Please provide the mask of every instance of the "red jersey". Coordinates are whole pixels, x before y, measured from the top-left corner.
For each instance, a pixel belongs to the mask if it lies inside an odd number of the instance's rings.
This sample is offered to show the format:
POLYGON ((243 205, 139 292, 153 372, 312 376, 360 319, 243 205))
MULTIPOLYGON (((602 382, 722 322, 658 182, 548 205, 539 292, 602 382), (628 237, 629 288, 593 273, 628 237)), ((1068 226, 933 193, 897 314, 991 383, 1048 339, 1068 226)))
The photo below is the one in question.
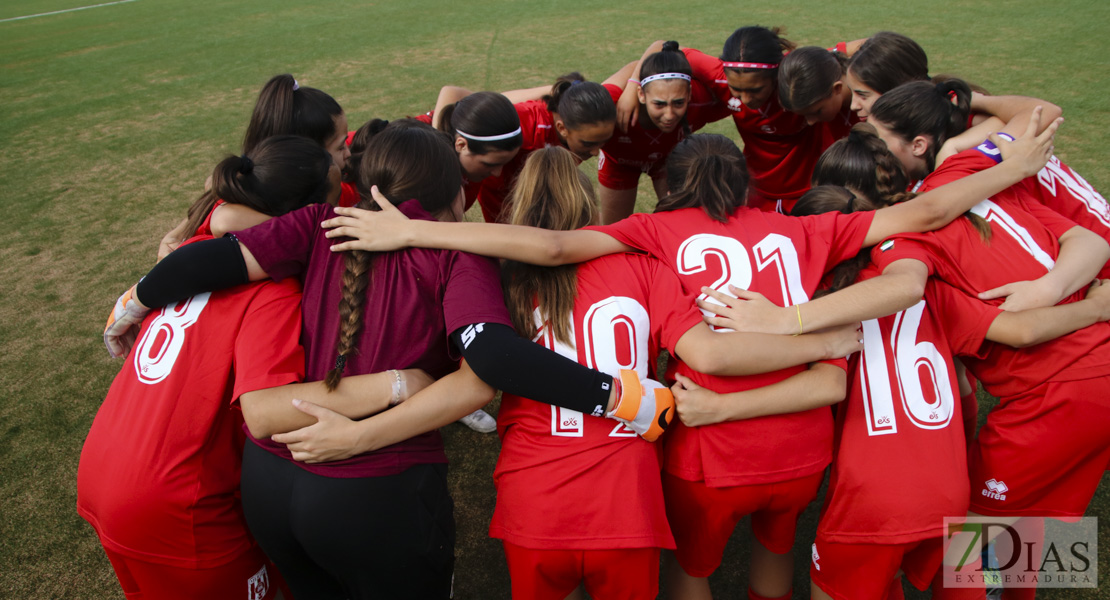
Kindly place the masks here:
MULTIPOLYGON (((700 209, 691 208, 655 214, 637 214, 614 224, 595 228, 630 246, 640 249, 664 261, 676 271, 687 293, 697 294, 703 286, 726 291, 729 284, 762 293, 781 307, 806 302, 819 285, 823 274, 841 261, 858 254, 871 222, 871 213, 842 214, 834 213, 798 218, 741 207, 724 224, 711 219, 700 209)), ((711 487, 759 484, 797 478, 819 472, 832 460, 832 419, 830 410, 824 407, 802 412, 689 428, 679 422, 671 424, 666 450, 666 471, 686 480, 704 482, 711 487)), ((680 363, 677 369, 702 386, 720 393, 749 390, 777 382, 805 370, 803 366, 747 377, 716 377, 697 373, 680 363)))
MULTIPOLYGON (((536 549, 607 549, 657 547, 674 548, 674 541, 666 519, 660 475, 660 449, 613 420, 548 405, 504 393, 498 418, 502 448, 494 474, 498 498, 489 535, 519 546, 536 549), (598 490, 622 490, 618 502, 598 490)), ((571 325, 575 341, 571 346, 558 341, 550 331, 541 328, 534 341, 580 363, 618 377, 620 369, 635 369, 642 378, 651 377, 659 348, 673 348, 679 338, 702 319, 672 272, 659 261, 642 255, 614 254, 583 263, 577 267, 577 292, 571 325)))
POLYGON ((515 104, 521 125, 522 137, 522 145, 517 155, 503 167, 500 176, 491 176, 482 181, 477 195, 478 201, 481 205, 484 217, 487 222, 499 222, 504 203, 527 157, 533 151, 551 145, 564 145, 554 126, 554 120, 544 101, 534 100, 515 104))
MULTIPOLYGON (((498 323, 512 326, 504 306, 496 264, 488 259, 463 252, 414 248, 395 252, 375 253, 357 352, 347 360, 346 375, 375 373, 391 369, 421 368, 437 379, 457 369, 459 356, 449 347, 448 334, 473 323, 498 323)), ((235 234, 273 279, 303 277, 304 295, 302 308, 307 381, 321 381, 334 365, 345 258, 329 250, 334 241, 327 238, 319 223, 336 215, 331 206, 316 203, 235 234)), ((447 463, 439 431, 430 431, 387 447, 339 461, 317 464, 294 463, 299 467, 324 476, 352 478, 398 474, 414 464, 447 463)), ((409 218, 433 220, 415 199, 397 207, 409 218)), ((255 440, 258 445, 280 457, 291 458, 286 446, 267 440, 255 440)))
POLYGON ((193 237, 200 236, 206 236, 210 237, 213 236, 211 228, 211 221, 216 208, 217 208, 227 203, 221 199, 217 199, 213 206, 209 211, 204 220, 198 227, 193 237))
MULTIPOLYGON (((943 535, 943 517, 965 514, 969 504, 966 449, 957 381, 947 340, 939 324, 943 319, 931 297, 895 314, 863 322, 864 350, 850 357, 847 399, 836 408, 836 441, 829 486, 817 534, 828 541, 853 544, 903 544, 943 535)), ((860 273, 861 281, 880 274, 873 266, 860 273)))
MULTIPOLYGON (((1019 185, 1025 189, 1024 200, 1034 199, 1073 222, 1094 232, 1110 242, 1110 207, 1105 198, 1084 179, 1053 155, 1047 164, 1036 176, 1025 179, 1019 185)), ((930 185, 934 187, 1001 162, 1001 155, 994 144, 988 140, 962 158, 958 167, 949 169, 947 162, 941 165, 946 173, 943 180, 934 180, 930 185)), ((1099 273, 1100 278, 1110 277, 1110 262, 1099 273)))
MULTIPOLYGON (((1059 253, 1059 236, 1076 225, 1028 197, 1027 185, 1019 183, 982 202, 970 211, 986 220, 991 230, 990 243, 986 244, 968 219, 961 218, 937 231, 919 234, 902 234, 875 247, 872 251, 872 260, 881 269, 899 259, 914 259, 926 264, 930 275, 939 278, 964 294, 976 299, 978 293, 1015 281, 1038 279, 1051 269, 1059 253)), ((1110 339, 1110 324, 1099 323, 1052 341, 1022 349, 986 342, 964 361, 991 394, 1006 399, 1051 379, 1082 379, 1102 375, 1110 365, 1110 352, 1095 351, 1110 339)), ((971 149, 949 158, 921 185, 925 189, 932 189, 954 178, 953 174, 967 173, 970 165, 982 164, 980 149, 971 149)), ((962 345, 962 335, 971 335, 972 329, 954 330, 945 324, 953 346, 962 345)), ((1077 292, 1063 301, 1072 302, 1082 299, 1082 292, 1077 292)), ((992 306, 999 306, 1005 300, 1001 298, 986 302, 992 306)))
POLYGON ((252 283, 219 292, 204 293, 148 314, 136 342, 96 416, 83 448, 78 473, 78 513, 93 525, 106 549, 145 561, 187 568, 208 568, 225 564, 253 546, 238 499, 242 442, 242 415, 232 404, 242 393, 301 381, 305 359, 298 341, 300 330, 300 286, 296 281, 252 283))
POLYGON ((341 190, 340 197, 338 201, 338 206, 345 207, 354 207, 362 200, 355 184, 347 182, 341 182, 341 190))
POLYGON ((815 164, 821 153, 839 137, 833 138, 828 127, 808 126, 804 117, 785 110, 781 105, 777 92, 773 94, 760 109, 752 109, 746 106, 729 91, 722 61, 694 49, 683 49, 696 79, 707 87, 725 107, 733 111, 733 119, 744 144, 743 150, 751 177, 748 206, 776 211, 782 199, 780 212, 789 212, 796 200, 810 188, 810 181, 815 164))

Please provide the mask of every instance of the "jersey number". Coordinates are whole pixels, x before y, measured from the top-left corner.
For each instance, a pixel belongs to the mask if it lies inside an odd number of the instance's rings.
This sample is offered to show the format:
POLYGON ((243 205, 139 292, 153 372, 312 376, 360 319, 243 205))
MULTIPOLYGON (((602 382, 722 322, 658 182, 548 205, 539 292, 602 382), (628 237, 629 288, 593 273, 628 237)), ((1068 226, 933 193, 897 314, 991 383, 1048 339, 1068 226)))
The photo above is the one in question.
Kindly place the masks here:
POLYGON ((186 330, 195 323, 209 300, 211 293, 206 291, 177 304, 165 307, 152 323, 138 343, 138 349, 135 353, 134 365, 139 381, 146 384, 156 384, 164 380, 171 372, 184 344, 186 330))
MULTIPOLYGON (((647 310, 636 300, 626 297, 612 296, 594 304, 586 311, 581 328, 583 335, 578 336, 572 321, 571 336, 582 340, 585 365, 616 377, 621 369, 635 370, 641 378, 647 378, 649 321, 647 310)), ((585 420, 581 412, 552 406, 552 436, 582 437, 585 420)), ((547 328, 540 328, 540 343, 561 355, 576 361, 578 357, 576 349, 555 339, 547 328)), ((610 433, 609 437, 635 437, 636 433, 618 422, 610 433)), ((538 309, 534 314, 538 323, 541 318, 538 309)))
MULTIPOLYGON (((917 342, 917 335, 925 305, 923 300, 911 307, 896 314, 890 342, 898 391, 902 401, 902 409, 911 423, 922 429, 939 429, 947 426, 953 415, 955 399, 952 389, 949 365, 933 343, 927 341, 917 342), (931 403, 927 397, 935 398, 931 403)), ((876 320, 863 321, 864 347, 861 359, 860 382, 863 395, 869 435, 873 436, 897 433, 894 400, 886 349, 887 343, 876 320)))
MULTIPOLYGON (((678 270, 681 275, 690 275, 708 270, 708 257, 715 256, 721 264, 721 276, 707 287, 726 293, 728 284, 743 289, 750 288, 753 276, 752 261, 754 257, 757 270, 762 272, 772 267, 778 275, 781 294, 785 306, 808 302, 808 295, 803 286, 797 252, 790 238, 779 234, 769 234, 752 247, 751 258, 745 245, 734 238, 710 234, 699 234, 686 239, 678 250, 678 270)), ((699 298, 714 303, 719 302, 703 293, 699 298)), ((712 317, 712 312, 702 309, 703 314, 712 317)), ((731 331, 727 329, 713 327, 717 330, 731 331)))

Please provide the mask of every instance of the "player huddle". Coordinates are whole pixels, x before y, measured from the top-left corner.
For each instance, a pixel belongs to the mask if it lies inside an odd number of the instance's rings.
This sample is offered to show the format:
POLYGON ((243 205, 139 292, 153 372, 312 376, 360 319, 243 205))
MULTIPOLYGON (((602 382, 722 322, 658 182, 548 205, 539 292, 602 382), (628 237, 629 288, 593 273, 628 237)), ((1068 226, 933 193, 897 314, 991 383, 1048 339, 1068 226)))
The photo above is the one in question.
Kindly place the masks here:
POLYGON ((110 351, 127 359, 91 429, 78 472, 78 511, 95 527, 128 598, 274 598, 280 589, 296 598, 445 598, 451 594, 455 527, 439 427, 476 411, 501 390, 496 503, 489 534, 502 541, 516 598, 655 598, 662 568, 668 598, 709 598, 709 581, 739 520, 751 515, 750 598, 791 598, 796 522, 832 466, 809 571, 813 598, 901 598, 901 575, 938 598, 983 598, 986 590, 942 586, 943 518, 965 515, 1081 517, 1110 461, 1110 294, 1101 282, 1110 254, 1110 209, 1094 188, 1051 154, 1060 109, 1040 99, 982 94, 955 77, 930 78, 925 53, 911 38, 888 32, 832 47, 798 47, 771 28, 743 27, 729 36, 719 57, 661 41, 599 85, 572 73, 547 86, 498 94, 445 86, 433 111, 414 119, 372 120, 353 132, 334 98, 280 74, 261 91, 239 156, 222 160, 185 221, 165 238, 156 268, 117 302, 104 336, 110 351), (659 200, 653 214, 632 214, 640 175, 647 173, 659 200), (1000 401, 976 436, 975 380, 1000 401), (723 136, 693 133, 708 123, 732 117, 744 149, 723 136), (577 166, 598 155, 600 194, 577 166), (475 201, 488 223, 461 222, 475 201), (665 349, 667 373, 654 372, 665 349))

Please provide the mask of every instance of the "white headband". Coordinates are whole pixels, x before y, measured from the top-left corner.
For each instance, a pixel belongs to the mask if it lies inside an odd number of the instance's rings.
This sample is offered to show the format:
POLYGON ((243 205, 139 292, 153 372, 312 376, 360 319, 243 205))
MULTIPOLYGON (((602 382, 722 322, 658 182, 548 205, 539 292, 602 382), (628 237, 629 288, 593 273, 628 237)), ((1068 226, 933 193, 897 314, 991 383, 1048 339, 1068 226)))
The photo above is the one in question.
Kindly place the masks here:
POLYGON ((456 130, 457 134, 465 138, 476 141, 496 141, 508 139, 522 134, 522 129, 519 127, 513 131, 508 133, 490 136, 479 136, 468 134, 464 132, 456 130))
POLYGON ((650 82, 663 79, 681 79, 689 82, 692 78, 688 75, 680 73, 668 72, 670 73, 661 73, 649 76, 641 80, 640 85, 643 87, 650 82))

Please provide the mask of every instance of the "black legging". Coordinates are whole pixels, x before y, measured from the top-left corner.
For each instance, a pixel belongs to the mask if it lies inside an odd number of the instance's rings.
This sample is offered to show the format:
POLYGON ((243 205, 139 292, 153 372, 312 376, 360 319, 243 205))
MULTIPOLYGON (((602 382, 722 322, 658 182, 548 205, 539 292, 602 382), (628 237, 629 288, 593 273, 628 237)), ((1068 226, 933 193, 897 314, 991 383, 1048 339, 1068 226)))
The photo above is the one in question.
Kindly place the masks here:
POLYGON ((362 478, 333 478, 316 475, 247 441, 244 453, 241 484, 242 503, 248 526, 266 554, 272 559, 297 599, 343 600, 409 598, 418 599, 449 598, 454 559, 455 526, 452 501, 447 489, 447 464, 414 465, 398 475, 362 478))

